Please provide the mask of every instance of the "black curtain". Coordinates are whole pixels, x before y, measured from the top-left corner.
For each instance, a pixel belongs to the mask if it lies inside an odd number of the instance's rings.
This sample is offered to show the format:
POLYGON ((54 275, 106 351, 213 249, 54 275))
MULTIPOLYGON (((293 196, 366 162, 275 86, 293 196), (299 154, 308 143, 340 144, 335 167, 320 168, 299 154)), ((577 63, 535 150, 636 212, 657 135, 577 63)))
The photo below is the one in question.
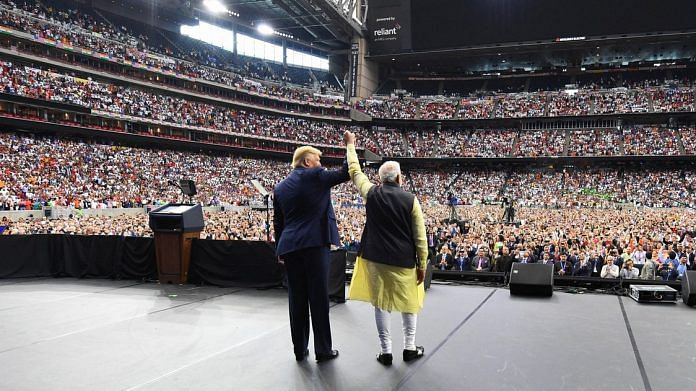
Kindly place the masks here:
POLYGON ((138 238, 115 236, 49 235, 20 235, 0 236, 0 253, 2 257, 0 264, 0 278, 13 278, 49 276, 66 276, 80 278, 90 277, 107 278, 127 278, 131 279, 156 278, 156 266, 153 238, 138 238))
POLYGON ((131 279, 138 279, 142 278, 153 279, 158 279, 154 240, 152 238, 130 237, 125 237, 122 243, 122 256, 115 269, 118 278, 131 279))
POLYGON ((25 235, 11 236, 5 235, 0 237, 0 254, 2 254, 2 259, 0 262, 0 278, 11 278, 34 277, 49 276, 54 274, 55 268, 53 264, 51 235, 25 235))
MULTIPOLYGON (((55 276, 138 279, 157 279, 157 273, 154 240, 149 238, 110 236, 54 235, 12 235, 0 237, 0 278, 11 278, 55 276)), ((263 287, 280 286, 284 276, 284 271, 277 261, 272 243, 257 241, 235 241, 193 240, 188 280, 192 283, 203 283, 220 286, 263 287)), ((345 279, 346 251, 339 250, 331 253, 329 288, 331 299, 338 302, 345 302, 345 279)))
POLYGON ((56 238, 60 240, 60 250, 55 253, 58 263, 58 269, 57 274, 61 276, 68 276, 81 278, 88 277, 98 277, 115 278, 116 274, 115 267, 121 259, 123 238, 114 236, 93 236, 71 235, 60 235, 56 238))
POLYGON ((234 241, 202 240, 194 239, 192 244, 191 257, 191 264, 189 270, 189 282, 210 284, 219 286, 262 287, 280 286, 283 275, 281 268, 276 259, 274 247, 269 242, 255 241, 234 241))

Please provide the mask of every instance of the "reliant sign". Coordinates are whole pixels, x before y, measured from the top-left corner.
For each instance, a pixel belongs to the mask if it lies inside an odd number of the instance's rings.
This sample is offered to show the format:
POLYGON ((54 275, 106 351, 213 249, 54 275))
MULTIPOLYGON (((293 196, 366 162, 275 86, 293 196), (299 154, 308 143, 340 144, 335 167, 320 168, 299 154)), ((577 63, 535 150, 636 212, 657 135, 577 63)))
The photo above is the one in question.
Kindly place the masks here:
POLYGON ((388 0, 372 0, 368 12, 368 25, 370 44, 369 50, 370 54, 376 54, 395 53, 407 51, 411 50, 410 7, 410 1, 388 0))

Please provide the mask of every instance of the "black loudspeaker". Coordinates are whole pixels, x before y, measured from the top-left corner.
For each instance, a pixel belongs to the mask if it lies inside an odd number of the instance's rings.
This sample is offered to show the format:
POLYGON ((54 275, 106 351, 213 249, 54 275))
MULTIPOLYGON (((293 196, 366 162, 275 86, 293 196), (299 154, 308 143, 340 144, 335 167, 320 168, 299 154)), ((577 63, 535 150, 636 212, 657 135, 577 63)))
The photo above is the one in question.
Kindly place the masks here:
POLYGON ((685 272, 682 278, 682 296, 684 303, 690 306, 696 305, 696 271, 692 270, 690 271, 685 271, 685 272))
POLYGON ((553 290, 553 275, 554 271, 553 264, 533 264, 513 263, 510 274, 509 286, 511 295, 523 295, 546 296, 552 296, 553 290))

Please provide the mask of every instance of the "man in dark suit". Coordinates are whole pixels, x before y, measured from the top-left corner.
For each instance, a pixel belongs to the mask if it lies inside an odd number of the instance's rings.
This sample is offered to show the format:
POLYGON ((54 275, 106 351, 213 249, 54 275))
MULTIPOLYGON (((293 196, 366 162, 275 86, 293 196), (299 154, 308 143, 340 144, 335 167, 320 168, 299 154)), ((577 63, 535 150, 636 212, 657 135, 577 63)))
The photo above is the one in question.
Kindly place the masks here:
POLYGON ((578 250, 573 248, 571 256, 570 254, 567 259, 573 266, 579 262, 580 258, 578 254, 578 250))
POLYGON ((440 248, 440 253, 437 254, 435 258, 435 262, 433 262, 437 269, 442 270, 450 270, 453 265, 453 258, 450 252, 449 246, 445 245, 440 248))
POLYGON ((485 256, 486 253, 484 247, 479 247, 478 254, 472 259, 471 264, 471 270, 474 271, 480 271, 478 272, 484 271, 486 272, 490 270, 490 263, 489 258, 485 256))
POLYGON ((566 253, 560 253, 560 259, 555 263, 554 268, 555 274, 562 276, 567 275, 571 275, 572 271, 572 263, 566 258, 568 258, 566 253))
POLYGON ((572 271, 573 276, 580 276, 587 277, 591 276, 592 272, 592 267, 588 261, 588 259, 584 256, 579 257, 579 261, 573 265, 573 273, 572 271))
POLYGON ((551 258, 550 253, 546 252, 544 252, 542 256, 542 260, 538 263, 545 264, 549 264, 553 265, 554 263, 552 259, 551 258))
POLYGON ((501 250, 502 254, 494 259, 494 264, 493 271, 500 272, 509 273, 512 267, 513 259, 507 246, 503 246, 501 250))
POLYGON ((524 250, 520 253, 520 256, 518 260, 519 263, 534 263, 534 259, 532 258, 530 254, 531 254, 530 251, 524 250))
POLYGON ((309 321, 310 308, 316 360, 320 362, 329 360, 338 356, 338 351, 332 349, 329 315, 328 270, 330 244, 339 245, 340 241, 334 212, 330 198, 330 188, 349 179, 347 164, 338 170, 328 170, 322 167, 320 160, 321 152, 314 147, 302 146, 295 151, 292 164, 293 170, 274 190, 274 228, 276 244, 276 254, 285 265, 287 271, 291 333, 296 359, 301 362, 308 355, 309 321))
POLYGON ((457 256, 454 260, 454 268, 452 269, 459 271, 470 271, 470 260, 467 255, 465 249, 460 249, 457 256))
POLYGON ((604 261, 602 257, 595 255, 597 254, 593 251, 592 250, 589 261, 588 262, 590 270, 590 276, 595 277, 600 277, 601 271, 604 261))

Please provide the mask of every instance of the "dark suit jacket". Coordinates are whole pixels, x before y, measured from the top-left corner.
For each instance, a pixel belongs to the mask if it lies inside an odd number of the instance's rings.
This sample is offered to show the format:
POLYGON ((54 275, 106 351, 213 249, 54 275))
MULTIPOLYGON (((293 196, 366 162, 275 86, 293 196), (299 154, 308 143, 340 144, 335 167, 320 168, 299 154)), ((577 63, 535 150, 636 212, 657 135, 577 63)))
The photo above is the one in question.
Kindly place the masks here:
POLYGON ((671 280, 676 280, 678 276, 678 273, 676 269, 677 268, 670 270, 666 268, 664 268, 660 271, 660 275, 662 279, 662 280, 666 281, 671 280))
POLYGON ((581 264, 579 260, 573 267, 572 275, 575 276, 587 276, 587 277, 591 276, 592 272, 592 265, 590 262, 586 262, 584 267, 581 267, 581 264))
POLYGON ((560 270, 564 269, 564 274, 562 275, 568 276, 572 274, 572 262, 571 262, 567 260, 565 262, 565 267, 562 266, 564 265, 560 262, 562 261, 557 261, 554 265, 554 273, 556 274, 560 274, 560 270))
POLYGON ((451 254, 449 254, 437 253, 434 258, 433 265, 434 267, 440 270, 447 270, 451 269, 453 265, 453 258, 451 254), (443 269, 443 265, 442 267, 441 262, 444 254, 445 258, 446 265, 443 269))
POLYGON ((493 271, 496 272, 502 272, 509 273, 511 269, 513 261, 514 261, 511 255, 501 255, 495 259, 495 266, 493 271))
POLYGON ((466 256, 460 257, 458 256, 454 258, 453 265, 453 270, 462 271, 469 271, 471 270, 470 265, 470 259, 466 256))
POLYGON ((322 167, 308 169, 301 167, 296 168, 282 181, 276 187, 274 191, 274 228, 276 244, 276 254, 280 256, 288 253, 307 248, 334 245, 340 244, 335 214, 330 199, 330 188, 349 179, 347 162, 338 170, 328 170, 322 167))
POLYGON ((489 271, 490 267, 490 263, 489 258, 476 256, 471 261, 471 270, 473 271, 477 271, 478 266, 479 262, 479 259, 481 259, 481 265, 482 271, 489 271))
POLYGON ((601 257, 597 258, 588 260, 588 263, 590 271, 590 276, 600 277, 602 267, 604 266, 603 263, 603 259, 601 257), (595 274, 594 269, 596 267, 597 272, 595 274))

